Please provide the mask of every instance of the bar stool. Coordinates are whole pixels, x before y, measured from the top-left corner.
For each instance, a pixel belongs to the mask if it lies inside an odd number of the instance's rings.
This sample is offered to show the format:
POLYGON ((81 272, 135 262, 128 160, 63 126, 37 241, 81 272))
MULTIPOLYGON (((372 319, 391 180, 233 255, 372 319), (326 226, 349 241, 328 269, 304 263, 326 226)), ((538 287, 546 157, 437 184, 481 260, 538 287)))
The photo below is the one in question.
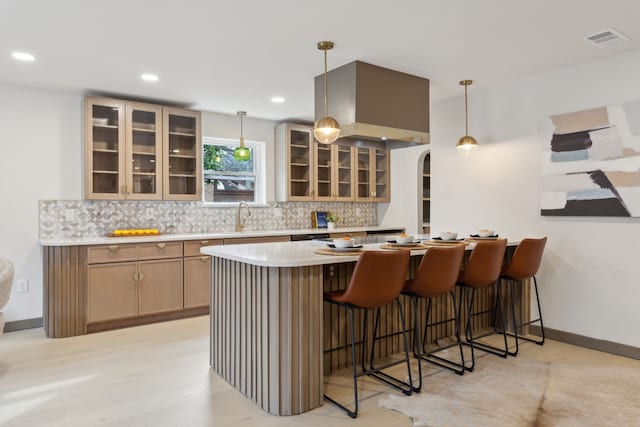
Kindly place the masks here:
POLYGON ((364 375, 368 375, 396 388, 409 396, 413 391, 407 338, 402 305, 398 297, 404 284, 409 264, 410 251, 401 250, 392 252, 372 251, 366 251, 362 253, 355 267, 351 278, 346 290, 325 292, 324 301, 346 308, 349 314, 351 338, 351 351, 355 409, 352 411, 325 394, 324 398, 346 411, 350 417, 356 418, 358 413, 358 399, 357 378, 364 375), (373 366, 373 359, 380 308, 394 302, 398 305, 398 309, 404 343, 405 360, 393 362, 377 368, 373 366), (362 371, 357 373, 355 345, 354 309, 364 309, 364 323, 361 359, 362 371), (365 359, 367 328, 367 313, 369 309, 378 309, 374 329, 370 368, 365 369, 365 359), (409 384, 383 372, 381 370, 406 361, 409 384))
POLYGON ((522 240, 517 247, 508 265, 504 267, 499 278, 509 281, 511 305, 514 329, 514 334, 508 333, 506 334, 515 338, 516 350, 514 356, 518 353, 519 347, 518 340, 520 339, 538 344, 543 346, 545 340, 545 336, 538 289, 535 275, 539 269, 542 257, 547 240, 547 237, 537 239, 527 238, 522 240), (515 286, 521 283, 524 287, 524 282, 529 279, 533 279, 539 318, 523 323, 521 318, 519 324, 516 320, 514 296, 515 292, 515 286), (524 326, 529 325, 536 322, 540 322, 541 334, 541 339, 537 340, 531 339, 519 334, 518 330, 524 326))
POLYGON ((463 293, 467 304, 467 320, 465 329, 466 345, 470 346, 472 363, 470 367, 465 365, 464 369, 470 372, 475 368, 475 348, 506 358, 509 352, 505 328, 506 322, 501 302, 502 298, 501 286, 497 285, 502 266, 507 242, 506 238, 497 240, 477 242, 470 255, 464 270, 460 275, 457 285, 461 286, 462 290, 459 302, 459 310, 462 310, 463 293), (473 314, 474 301, 477 290, 486 288, 492 285, 496 285, 496 300, 493 311, 494 325, 498 309, 500 311, 502 331, 498 332, 504 336, 504 349, 499 348, 475 341, 475 339, 482 338, 494 334, 495 330, 477 337, 473 337, 472 316, 483 313, 473 314))
POLYGON ((454 289, 458 278, 465 249, 464 244, 448 247, 439 247, 429 248, 424 255, 416 272, 415 278, 406 281, 402 294, 409 296, 413 302, 414 322, 414 355, 418 360, 420 379, 417 391, 422 388, 422 379, 421 360, 426 361, 450 370, 461 376, 464 372, 464 358, 460 333, 460 319, 455 300, 454 289), (454 321, 455 329, 456 343, 431 352, 427 352, 427 332, 429 327, 435 324, 429 322, 433 298, 448 295, 453 303, 454 317, 437 323, 454 321), (458 346, 460 354, 460 364, 439 356, 434 353, 454 346, 458 346), (421 299, 427 299, 426 315, 422 340, 420 345, 420 328, 418 304, 421 299))

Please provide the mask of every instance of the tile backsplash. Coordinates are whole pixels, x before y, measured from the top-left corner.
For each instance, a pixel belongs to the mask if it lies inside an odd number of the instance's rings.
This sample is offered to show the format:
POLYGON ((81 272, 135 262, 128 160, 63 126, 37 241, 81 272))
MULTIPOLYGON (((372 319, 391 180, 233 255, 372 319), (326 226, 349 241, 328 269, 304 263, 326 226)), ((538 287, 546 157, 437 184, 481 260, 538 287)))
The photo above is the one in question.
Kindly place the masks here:
MULTIPOLYGON (((104 236, 117 228, 157 228, 162 232, 188 233, 221 232, 235 231, 236 207, 213 207, 205 206, 200 202, 156 201, 106 201, 84 200, 44 200, 39 203, 40 239, 57 238, 94 237, 104 236)), ((337 224, 339 227, 354 226, 373 226, 377 224, 376 203, 336 202, 275 202, 266 207, 250 207, 251 214, 246 223, 245 230, 265 230, 311 228, 311 211, 332 211, 340 218, 337 224)))

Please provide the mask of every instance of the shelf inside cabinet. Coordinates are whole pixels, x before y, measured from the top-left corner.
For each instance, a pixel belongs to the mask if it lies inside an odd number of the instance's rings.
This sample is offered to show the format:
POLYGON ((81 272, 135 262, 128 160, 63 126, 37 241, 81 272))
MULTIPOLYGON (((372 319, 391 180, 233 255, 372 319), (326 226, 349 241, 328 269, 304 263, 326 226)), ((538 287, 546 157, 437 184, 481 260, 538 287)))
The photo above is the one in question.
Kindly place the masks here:
POLYGON ((195 177, 197 176, 194 174, 175 173, 174 173, 170 173, 169 176, 172 177, 184 177, 188 178, 195 177))
POLYGON ((290 162, 291 166, 307 167, 310 166, 306 163, 294 163, 292 162, 291 164, 290 162))
POLYGON ((133 132, 144 133, 155 134, 157 130, 153 129, 137 128, 133 128, 132 130, 133 132))
POLYGON ((118 153, 118 150, 114 149, 107 149, 97 148, 93 148, 92 150, 93 152, 104 153, 118 153))
POLYGON ((300 144, 290 144, 290 147, 297 148, 305 149, 309 149, 309 146, 300 144))
POLYGON ((194 159, 197 157, 193 155, 171 154, 170 154, 169 157, 174 158, 181 158, 190 159, 194 159))
POLYGON ((94 128, 109 129, 118 129, 118 126, 116 125, 108 125, 94 124, 92 125, 94 128))
POLYGON ((133 175, 148 176, 155 176, 156 174, 156 172, 133 172, 133 175))
POLYGON ((195 137, 195 134, 191 133, 173 132, 169 132, 169 135, 172 136, 190 137, 195 137))
POLYGON ((291 179, 290 180, 290 181, 295 182, 299 182, 303 183, 302 182, 306 183, 310 181, 306 179, 297 179, 293 178, 291 179))
POLYGON ((118 174, 118 171, 100 170, 93 170, 92 172, 95 174, 118 174))

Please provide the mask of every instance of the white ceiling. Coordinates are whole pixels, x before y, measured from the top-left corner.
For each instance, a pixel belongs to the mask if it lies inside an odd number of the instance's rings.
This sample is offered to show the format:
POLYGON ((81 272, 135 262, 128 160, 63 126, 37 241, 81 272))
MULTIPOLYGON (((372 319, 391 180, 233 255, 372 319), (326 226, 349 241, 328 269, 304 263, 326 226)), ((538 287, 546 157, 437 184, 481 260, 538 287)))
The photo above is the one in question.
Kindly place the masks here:
POLYGON ((311 119, 313 115, 313 77, 322 72, 322 53, 315 48, 318 40, 333 40, 336 48, 329 53, 329 69, 357 59, 432 79, 432 101, 461 94, 458 79, 474 78, 477 88, 539 72, 640 48, 640 0, 547 0, 525 1, 503 0, 325 0, 321 1, 287 0, 111 0, 99 2, 88 0, 1 0, 0 5, 0 82, 73 91, 97 91, 187 104, 198 109, 230 113, 246 109, 249 116, 279 120, 289 118, 311 119), (587 44, 581 37, 611 27, 631 37, 631 41, 615 47, 599 48, 587 44), (9 56, 14 49, 32 52, 38 58, 35 63, 18 63, 9 56), (142 72, 158 73, 160 81, 154 84, 141 81, 142 72), (275 105, 269 100, 274 94, 286 97, 285 104, 275 105))

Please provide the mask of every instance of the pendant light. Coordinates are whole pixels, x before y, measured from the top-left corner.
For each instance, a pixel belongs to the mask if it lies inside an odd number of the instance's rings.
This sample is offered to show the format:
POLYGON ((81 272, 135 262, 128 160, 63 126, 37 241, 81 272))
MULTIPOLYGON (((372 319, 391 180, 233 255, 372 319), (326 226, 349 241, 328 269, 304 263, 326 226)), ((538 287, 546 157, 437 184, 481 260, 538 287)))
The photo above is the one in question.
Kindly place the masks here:
POLYGON ((465 136, 461 137, 458 142, 456 146, 458 150, 464 152, 468 152, 478 147, 476 139, 469 135, 468 132, 468 86, 472 85, 472 80, 463 80, 458 83, 465 88, 465 136))
POLYGON ((240 161, 250 161, 251 153, 249 149, 245 147, 244 143, 243 130, 243 117, 247 115, 245 111, 238 111, 237 114, 240 118, 240 146, 234 149, 234 156, 235 160, 240 161))
POLYGON ((313 129, 315 138, 322 143, 328 144, 332 143, 338 139, 341 130, 338 122, 333 118, 328 115, 327 77, 327 51, 333 48, 334 43, 330 41, 322 41, 317 43, 317 49, 324 51, 324 116, 316 121, 313 129))

